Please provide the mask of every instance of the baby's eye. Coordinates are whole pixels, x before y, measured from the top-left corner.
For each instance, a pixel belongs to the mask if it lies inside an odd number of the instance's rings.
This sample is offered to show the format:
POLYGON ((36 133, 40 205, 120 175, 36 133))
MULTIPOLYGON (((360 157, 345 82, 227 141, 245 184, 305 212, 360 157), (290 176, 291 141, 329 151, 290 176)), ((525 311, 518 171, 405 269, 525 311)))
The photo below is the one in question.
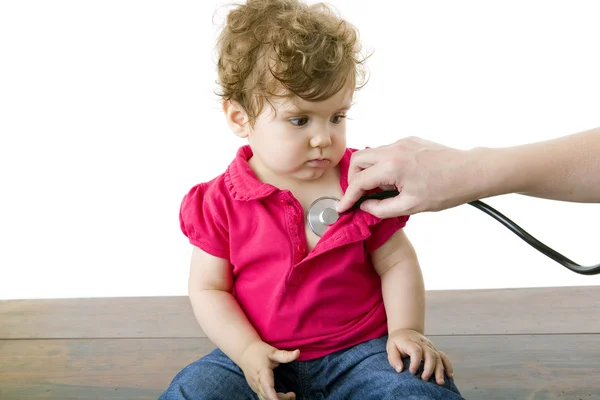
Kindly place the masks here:
POLYGON ((305 125, 308 121, 308 118, 306 117, 299 117, 295 118, 290 118, 289 120, 293 125, 297 126, 301 126, 305 125))
POLYGON ((346 118, 346 115, 340 114, 342 115, 336 115, 331 118, 330 122, 332 122, 334 124, 338 124, 343 120, 341 119, 346 118))

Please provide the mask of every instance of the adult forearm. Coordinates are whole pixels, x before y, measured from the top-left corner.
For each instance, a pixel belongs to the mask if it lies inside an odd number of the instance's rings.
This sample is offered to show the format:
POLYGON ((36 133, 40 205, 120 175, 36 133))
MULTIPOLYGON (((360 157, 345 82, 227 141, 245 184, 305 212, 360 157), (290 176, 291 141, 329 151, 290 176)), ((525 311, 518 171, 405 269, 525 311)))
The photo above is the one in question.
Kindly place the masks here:
POLYGON ((406 261, 396 265, 387 271, 381 276, 382 284, 382 293, 388 321, 388 332, 392 332, 398 329, 411 329, 423 334, 425 327, 425 292, 423 278, 418 263, 411 261, 406 261))
POLYGON ((261 340, 258 334, 231 293, 220 290, 201 290, 189 294, 195 316, 201 327, 209 339, 230 358, 239 366, 239 361, 244 351, 253 343, 261 340))
POLYGON ((481 198, 510 193, 520 193, 526 195, 557 200, 581 202, 600 202, 600 128, 551 140, 513 147, 494 149, 479 148, 472 150, 470 156, 477 160, 476 167, 472 169, 472 179, 479 180, 475 186, 481 191, 473 195, 481 198))

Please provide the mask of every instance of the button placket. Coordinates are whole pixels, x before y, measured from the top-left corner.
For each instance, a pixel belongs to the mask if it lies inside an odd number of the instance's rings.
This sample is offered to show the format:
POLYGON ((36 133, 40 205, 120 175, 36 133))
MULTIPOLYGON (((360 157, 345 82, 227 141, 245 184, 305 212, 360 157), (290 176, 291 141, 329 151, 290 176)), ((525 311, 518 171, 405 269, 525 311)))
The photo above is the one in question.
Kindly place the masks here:
POLYGON ((295 257, 294 255, 295 264, 301 262, 305 255, 306 250, 305 243, 304 232, 301 225, 302 219, 301 212, 296 205, 293 209, 293 214, 291 220, 291 234, 294 247, 295 257))
POLYGON ((301 218, 298 214, 298 210, 297 206, 292 199, 291 200, 287 194, 282 193, 279 199, 279 203, 283 209, 288 233, 291 244, 292 258, 292 263, 297 264, 302 258, 301 252, 299 252, 299 231, 298 227, 301 218))
MULTIPOLYGON (((305 238, 303 211, 300 203, 292 199, 288 199, 286 208, 287 212, 286 213, 288 224, 288 232, 290 236, 290 240, 292 245, 292 268, 296 269, 298 265, 302 262, 306 255, 306 236, 305 238)), ((299 273, 297 270, 292 272, 295 275, 299 273)))
POLYGON ((294 224, 294 225, 298 226, 302 221, 302 216, 297 211, 295 212, 293 217, 292 220, 294 224))

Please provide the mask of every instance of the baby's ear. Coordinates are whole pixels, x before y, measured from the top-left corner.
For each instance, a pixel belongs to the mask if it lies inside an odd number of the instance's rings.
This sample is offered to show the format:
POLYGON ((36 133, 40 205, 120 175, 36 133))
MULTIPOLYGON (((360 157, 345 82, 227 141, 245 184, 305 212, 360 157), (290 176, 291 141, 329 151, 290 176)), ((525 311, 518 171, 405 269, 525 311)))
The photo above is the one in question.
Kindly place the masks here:
POLYGON ((243 107, 236 101, 232 100, 225 100, 222 105, 228 124, 230 128, 238 137, 242 138, 246 138, 248 135, 250 127, 249 124, 249 119, 247 114, 243 107))

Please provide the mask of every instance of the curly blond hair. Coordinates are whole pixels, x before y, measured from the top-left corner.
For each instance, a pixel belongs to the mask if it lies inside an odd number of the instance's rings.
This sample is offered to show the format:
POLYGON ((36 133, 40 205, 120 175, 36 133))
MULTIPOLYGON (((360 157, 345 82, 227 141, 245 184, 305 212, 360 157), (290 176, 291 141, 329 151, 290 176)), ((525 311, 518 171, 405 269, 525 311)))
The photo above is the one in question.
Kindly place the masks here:
POLYGON ((219 95, 222 99, 236 101, 244 108, 252 125, 270 98, 298 96, 306 101, 321 101, 330 97, 350 83, 356 91, 366 84, 365 57, 360 57, 361 50, 356 28, 335 14, 333 10, 323 3, 308 5, 298 0, 248 0, 245 4, 236 6, 228 13, 225 25, 217 40, 218 60, 218 74, 221 91, 219 95))

